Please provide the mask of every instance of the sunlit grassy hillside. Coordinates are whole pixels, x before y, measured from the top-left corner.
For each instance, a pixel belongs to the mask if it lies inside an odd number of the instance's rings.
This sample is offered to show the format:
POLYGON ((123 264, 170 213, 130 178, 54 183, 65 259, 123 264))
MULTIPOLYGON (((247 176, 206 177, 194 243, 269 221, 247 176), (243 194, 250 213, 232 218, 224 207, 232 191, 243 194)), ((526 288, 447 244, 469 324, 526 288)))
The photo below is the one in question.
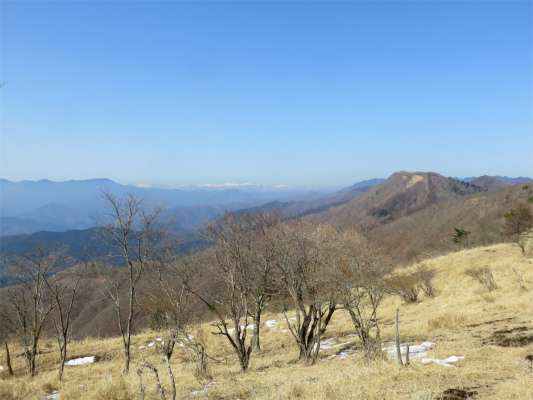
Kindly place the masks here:
MULTIPOLYGON (((399 368, 397 361, 384 357, 373 360, 366 359, 357 351, 360 345, 349 319, 342 310, 337 311, 324 337, 320 360, 313 366, 307 367, 298 362, 298 350, 284 323, 283 314, 268 314, 264 316, 261 336, 263 352, 252 354, 250 371, 240 373, 238 363, 224 337, 211 335, 209 324, 196 327, 195 334, 204 332, 208 353, 219 361, 209 363, 210 379, 198 381, 184 351, 179 347, 171 361, 177 384, 177 399, 452 399, 450 389, 462 389, 454 393, 468 393, 482 399, 532 399, 533 388, 533 259, 513 244, 499 244, 493 246, 470 249, 426 261, 425 265, 435 270, 436 298, 429 298, 420 293, 418 303, 406 304, 397 297, 389 297, 384 301, 380 314, 383 342, 394 340, 394 316, 399 307, 401 341, 417 345, 429 341, 435 344, 426 357, 442 360, 452 356, 466 357, 448 366, 412 359, 410 366, 399 368), (465 273, 470 267, 489 267, 499 288, 491 292, 465 273), (344 358, 331 356, 342 352, 348 355, 344 358), (525 288, 520 287, 520 276, 525 288)), ((68 359, 96 355, 96 363, 66 368, 63 382, 57 381, 57 365, 59 358, 54 339, 42 341, 37 376, 31 380, 25 373, 20 349, 12 348, 15 377, 7 375, 4 352, 0 358, 0 399, 38 399, 58 391, 60 399, 140 399, 138 366, 133 364, 129 376, 123 376, 122 343, 120 339, 90 339, 71 343, 68 359)), ((140 349, 165 334, 146 331, 133 338, 133 360, 140 362, 147 361, 157 366, 161 380, 169 399, 170 387, 165 367, 155 345, 140 349)), ((145 369, 142 378, 146 399, 160 399, 153 373, 145 369)))

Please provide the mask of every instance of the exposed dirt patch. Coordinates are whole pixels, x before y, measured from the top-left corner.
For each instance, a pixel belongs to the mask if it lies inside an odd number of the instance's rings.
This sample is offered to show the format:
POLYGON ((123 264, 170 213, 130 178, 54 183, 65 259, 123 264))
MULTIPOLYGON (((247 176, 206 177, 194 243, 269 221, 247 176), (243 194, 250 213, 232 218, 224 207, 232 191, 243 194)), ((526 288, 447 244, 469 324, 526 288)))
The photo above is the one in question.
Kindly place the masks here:
POLYGON ((466 327, 478 327, 482 325, 488 325, 495 324, 501 322, 506 322, 516 319, 514 318, 509 318, 505 319, 488 321, 483 323, 466 325, 466 327))
POLYGON ((449 389, 445 390, 441 396, 436 399, 439 400, 454 400, 472 398, 477 395, 477 391, 476 390, 470 390, 475 388, 451 388, 453 389, 449 389))
POLYGON ((494 332, 496 334, 506 334, 516 332, 521 332, 529 330, 529 328, 525 326, 521 327, 518 327, 510 329, 499 330, 494 332))
POLYGON ((533 342, 533 334, 526 334, 520 333, 531 330, 531 328, 524 326, 507 329, 499 330, 494 332, 491 336, 487 338, 483 341, 483 345, 494 345, 502 347, 524 347, 528 345, 533 342))

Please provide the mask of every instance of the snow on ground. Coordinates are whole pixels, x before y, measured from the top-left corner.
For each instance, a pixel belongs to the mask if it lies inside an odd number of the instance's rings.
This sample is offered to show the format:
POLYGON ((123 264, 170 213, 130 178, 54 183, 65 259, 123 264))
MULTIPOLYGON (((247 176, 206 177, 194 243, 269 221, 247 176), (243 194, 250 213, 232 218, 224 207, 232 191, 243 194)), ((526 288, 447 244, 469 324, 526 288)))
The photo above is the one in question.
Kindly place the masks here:
MULTIPOLYGON (((409 344, 409 358, 414 358, 412 357, 418 358, 427 356, 429 351, 436 343, 430 342, 424 342, 419 345, 413 345, 409 344)), ((391 359, 395 359, 397 355, 396 345, 391 346, 382 348, 382 351, 387 352, 388 357, 391 359)), ((404 344, 400 344, 400 350, 402 355, 406 355, 407 351, 407 343, 402 343, 404 344)), ((388 344, 393 344, 392 342, 388 344)))
POLYGON ((267 320, 265 323, 265 324, 268 328, 273 329, 277 326, 277 320, 267 320))
POLYGON ((204 389, 199 391, 194 391, 189 394, 193 395, 196 395, 202 393, 203 393, 209 388, 214 385, 221 383, 219 382, 213 382, 206 384, 204 389))
MULTIPOLYGON (((235 332, 235 329, 234 328, 230 328, 229 330, 228 328, 228 333, 231 334, 235 332)), ((253 329, 255 325, 251 324, 247 326, 247 329, 253 329)), ((244 326, 240 326, 241 330, 244 330, 245 327, 244 326)))
POLYGON ((3 366, 0 366, 0 370, 4 369, 3 368, 3 366))
MULTIPOLYGON (((326 350, 334 348, 340 347, 347 344, 348 343, 340 343, 334 344, 335 341, 339 341, 337 337, 333 337, 321 342, 320 343, 320 350, 326 350)), ((315 347, 316 349, 316 345, 315 343, 315 347)))
POLYGON ((68 361, 64 363, 64 365, 73 366, 82 365, 88 363, 94 363, 95 357, 96 356, 88 356, 90 357, 86 357, 74 359, 68 361))
POLYGON ((328 357, 328 359, 331 359, 337 357, 344 359, 349 356, 356 354, 357 352, 354 348, 350 347, 347 348, 336 354, 334 354, 328 357))
POLYGON ((448 363, 453 363, 466 358, 466 356, 462 356, 458 357, 456 356, 452 356, 445 359, 439 360, 440 359, 428 358, 424 358, 420 361, 423 363, 429 363, 433 362, 446 367, 454 367, 448 363))
POLYGON ((45 398, 43 399, 55 399, 59 397, 60 393, 57 391, 53 391, 51 395, 43 397, 45 398))

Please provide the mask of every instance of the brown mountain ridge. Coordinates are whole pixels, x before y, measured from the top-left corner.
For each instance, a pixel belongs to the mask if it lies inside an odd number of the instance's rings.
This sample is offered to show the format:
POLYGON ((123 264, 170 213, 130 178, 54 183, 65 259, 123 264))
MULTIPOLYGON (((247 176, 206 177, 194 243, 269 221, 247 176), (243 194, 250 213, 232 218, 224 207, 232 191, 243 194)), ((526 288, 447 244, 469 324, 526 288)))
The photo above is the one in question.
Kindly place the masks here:
POLYGON ((340 206, 309 216, 313 222, 328 222, 336 224, 348 223, 366 226, 375 226, 393 221, 399 218, 408 216, 414 213, 425 209, 434 204, 473 193, 478 193, 485 190, 481 187, 468 183, 457 181, 432 172, 419 172, 413 173, 405 171, 400 171, 390 176, 387 180, 377 187, 363 194, 340 206))

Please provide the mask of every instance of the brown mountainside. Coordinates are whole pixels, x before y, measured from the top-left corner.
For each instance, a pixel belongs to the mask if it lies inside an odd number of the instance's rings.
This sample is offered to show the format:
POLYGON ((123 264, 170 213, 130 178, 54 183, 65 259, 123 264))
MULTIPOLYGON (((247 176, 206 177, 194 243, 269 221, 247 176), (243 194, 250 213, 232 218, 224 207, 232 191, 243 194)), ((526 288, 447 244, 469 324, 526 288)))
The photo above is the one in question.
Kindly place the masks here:
POLYGON ((413 173, 402 171, 393 174, 384 182, 376 188, 361 195, 342 205, 308 216, 313 222, 327 222, 337 224, 354 224, 372 227, 391 222, 399 218, 405 217, 425 209, 431 205, 462 196, 483 191, 481 187, 447 178, 437 173, 413 173))
POLYGON ((527 203, 531 193, 531 184, 525 186, 521 184, 494 190, 489 190, 455 198, 434 204, 420 211, 403 218, 399 218, 389 223, 380 225, 376 230, 375 236, 382 246, 400 263, 408 263, 433 258, 440 255, 470 247, 485 246, 497 243, 506 239, 499 235, 505 220, 504 215, 517 207, 519 203, 527 203), (454 227, 469 231, 468 240, 458 244, 453 243, 453 237, 455 233, 454 227))
POLYGON ((485 189, 492 190, 496 190, 505 187, 509 186, 511 185, 497 178, 491 176, 486 175, 479 177, 469 183, 479 186, 485 189))

